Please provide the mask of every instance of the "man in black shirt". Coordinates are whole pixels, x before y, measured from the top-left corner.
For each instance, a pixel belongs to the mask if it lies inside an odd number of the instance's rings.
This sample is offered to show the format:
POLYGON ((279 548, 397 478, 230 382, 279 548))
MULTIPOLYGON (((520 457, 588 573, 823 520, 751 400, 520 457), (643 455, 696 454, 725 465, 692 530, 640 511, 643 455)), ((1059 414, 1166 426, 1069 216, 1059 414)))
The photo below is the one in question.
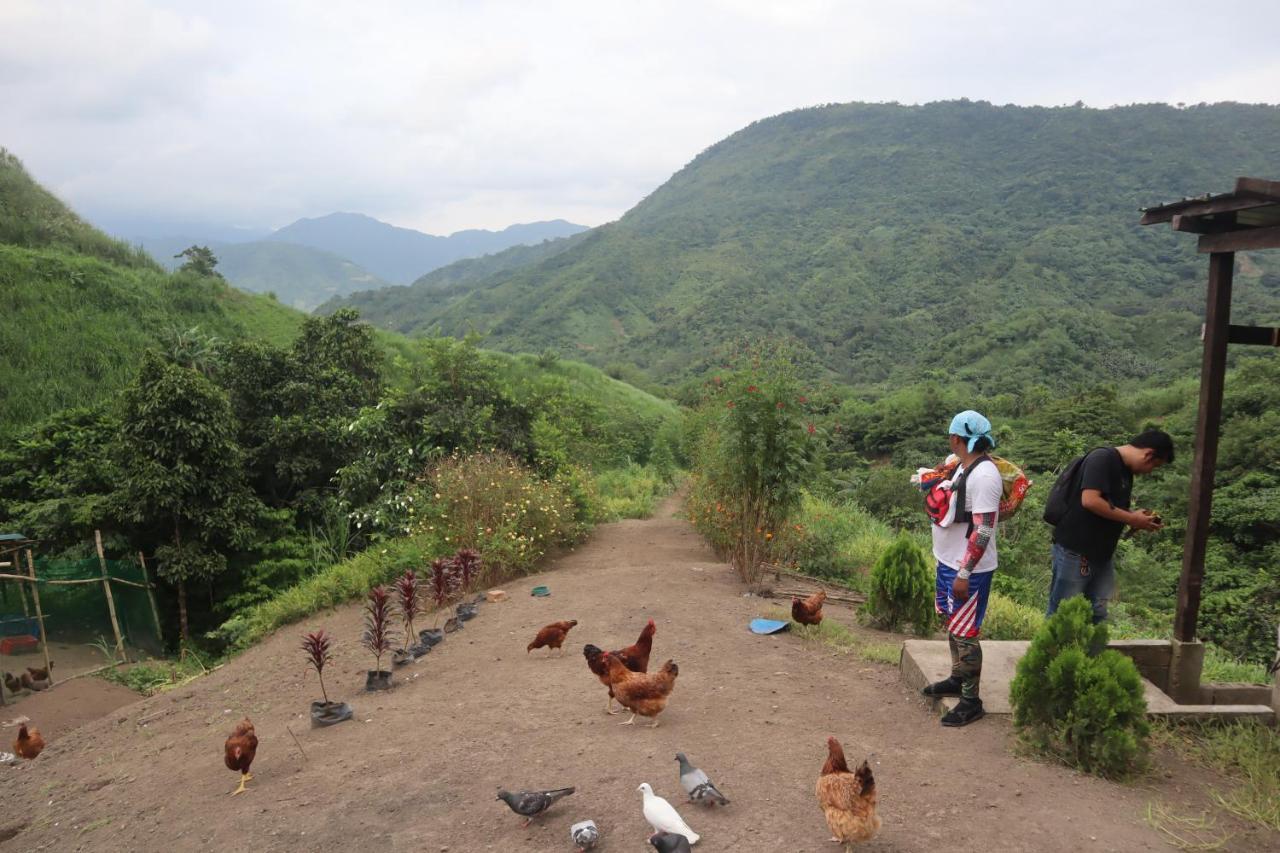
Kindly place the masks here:
POLYGON ((1099 448, 1086 455, 1078 471, 1079 483, 1073 486, 1066 513, 1053 529, 1052 576, 1048 613, 1052 615, 1062 601, 1080 594, 1086 595, 1093 607, 1095 623, 1106 620, 1108 600, 1114 595, 1116 583, 1113 558, 1120 537, 1126 525, 1136 530, 1160 530, 1164 523, 1151 510, 1130 510, 1133 475, 1149 473, 1174 459, 1173 441, 1169 435, 1159 430, 1148 430, 1121 447, 1099 448))

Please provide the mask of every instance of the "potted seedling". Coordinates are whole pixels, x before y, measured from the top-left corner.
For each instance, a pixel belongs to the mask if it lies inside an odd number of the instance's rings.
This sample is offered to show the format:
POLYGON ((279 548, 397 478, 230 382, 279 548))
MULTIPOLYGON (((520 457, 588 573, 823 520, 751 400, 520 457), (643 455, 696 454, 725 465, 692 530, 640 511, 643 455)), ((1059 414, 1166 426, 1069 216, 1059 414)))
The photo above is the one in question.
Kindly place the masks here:
POLYGON ((366 690, 381 690, 390 688, 392 675, 391 671, 383 671, 380 664, 382 656, 391 650, 395 633, 391 627, 391 595, 386 587, 379 585, 370 590, 365 607, 365 628, 361 643, 375 656, 376 670, 367 671, 366 690))
POLYGON ((420 643, 413 643, 417 636, 414 627, 414 620, 422 611, 419 580, 411 568, 395 581, 394 588, 397 602, 404 627, 404 642, 411 645, 406 649, 398 649, 393 652, 393 664, 398 665, 406 663, 426 653, 431 648, 420 643))
POLYGON ((433 628, 422 631, 419 635, 421 641, 425 644, 433 646, 442 640, 445 632, 438 627, 440 615, 451 599, 455 585, 455 572, 452 560, 448 558, 438 558, 432 562, 428 590, 435 608, 433 628))
MULTIPOLYGON (((458 577, 461 588, 461 594, 464 599, 473 590, 473 586, 480 573, 481 567, 481 560, 480 555, 475 549, 465 548, 458 551, 452 560, 457 568, 458 577)), ((457 606, 456 615, 460 621, 465 621, 474 617, 477 612, 477 601, 464 601, 457 606)))
POLYGON ((304 634, 302 648, 309 662, 315 669, 319 677, 323 700, 311 702, 311 716, 313 724, 317 726, 330 725, 348 719, 352 716, 352 710, 345 702, 329 702, 323 681, 323 669, 333 658, 333 642, 331 637, 323 629, 304 634))

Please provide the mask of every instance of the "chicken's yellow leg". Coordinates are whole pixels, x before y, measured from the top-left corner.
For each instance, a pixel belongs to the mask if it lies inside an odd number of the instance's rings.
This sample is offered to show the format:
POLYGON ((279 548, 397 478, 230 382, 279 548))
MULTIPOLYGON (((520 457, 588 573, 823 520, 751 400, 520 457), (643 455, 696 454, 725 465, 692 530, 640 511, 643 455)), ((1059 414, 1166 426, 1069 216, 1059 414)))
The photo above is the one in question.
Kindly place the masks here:
POLYGON ((235 791, 231 792, 232 796, 242 793, 246 790, 245 783, 253 777, 247 773, 242 773, 241 779, 238 787, 235 791))
POLYGON ((620 724, 621 725, 633 725, 636 714, 634 712, 630 719, 620 724))

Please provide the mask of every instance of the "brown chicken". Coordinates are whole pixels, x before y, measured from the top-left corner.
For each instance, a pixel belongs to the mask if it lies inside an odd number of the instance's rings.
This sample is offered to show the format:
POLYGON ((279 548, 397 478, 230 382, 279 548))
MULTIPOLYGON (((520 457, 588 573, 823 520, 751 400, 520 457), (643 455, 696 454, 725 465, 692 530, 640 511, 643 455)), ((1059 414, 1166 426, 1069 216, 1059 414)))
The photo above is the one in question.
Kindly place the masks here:
POLYGON ((674 660, 668 660, 657 673, 649 674, 632 672, 614 655, 608 653, 605 657, 612 693, 619 703, 632 712, 632 717, 621 725, 631 725, 637 715, 652 718, 654 729, 659 725, 658 715, 664 711, 679 672, 674 660))
POLYGON ((52 660, 46 668, 41 668, 27 667, 26 670, 30 675, 33 680, 40 681, 47 681, 50 677, 50 672, 53 666, 52 660))
POLYGON ((19 729, 17 738, 13 744, 13 752, 24 759, 33 760, 41 753, 45 746, 45 742, 38 729, 22 724, 19 729))
POLYGON ((576 619, 552 623, 540 629, 533 641, 528 644, 527 653, 538 648, 547 647, 549 657, 553 648, 563 652, 562 646, 570 630, 578 624, 576 619))
POLYGON ((652 647, 653 638, 656 631, 656 626, 653 619, 649 619, 643 629, 636 643, 620 650, 610 652, 610 654, 618 658, 631 672, 647 673, 648 665, 652 647))
POLYGON ((829 753, 816 784, 816 796, 833 836, 831 840, 843 843, 848 851, 854 843, 868 841, 877 834, 881 826, 881 819, 876 812, 877 796, 874 778, 868 763, 864 760, 855 773, 849 771, 842 746, 833 736, 827 740, 829 753))
POLYGON ((245 717, 235 728, 224 744, 224 760, 228 768, 241 774, 239 786, 231 795, 235 795, 246 791, 245 783, 253 779, 250 767, 255 758, 258 741, 253 725, 249 719, 245 717))
POLYGON ((816 626, 822 622, 823 618, 822 608, 827 596, 825 590, 819 590, 818 592, 803 600, 797 597, 792 598, 792 619, 799 624, 816 626))

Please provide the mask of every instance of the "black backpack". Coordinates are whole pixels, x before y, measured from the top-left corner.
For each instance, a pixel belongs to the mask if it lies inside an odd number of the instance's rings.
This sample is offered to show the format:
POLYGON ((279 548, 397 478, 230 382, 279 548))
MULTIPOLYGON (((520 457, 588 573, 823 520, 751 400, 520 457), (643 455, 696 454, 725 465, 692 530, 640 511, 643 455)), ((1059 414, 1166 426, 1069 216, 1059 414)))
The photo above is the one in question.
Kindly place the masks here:
POLYGON ((1047 497, 1042 517, 1046 523, 1055 526, 1063 520, 1071 507, 1073 500, 1080 490, 1081 475, 1085 459, 1096 450, 1101 448, 1096 448, 1071 460, 1059 475, 1047 497))

